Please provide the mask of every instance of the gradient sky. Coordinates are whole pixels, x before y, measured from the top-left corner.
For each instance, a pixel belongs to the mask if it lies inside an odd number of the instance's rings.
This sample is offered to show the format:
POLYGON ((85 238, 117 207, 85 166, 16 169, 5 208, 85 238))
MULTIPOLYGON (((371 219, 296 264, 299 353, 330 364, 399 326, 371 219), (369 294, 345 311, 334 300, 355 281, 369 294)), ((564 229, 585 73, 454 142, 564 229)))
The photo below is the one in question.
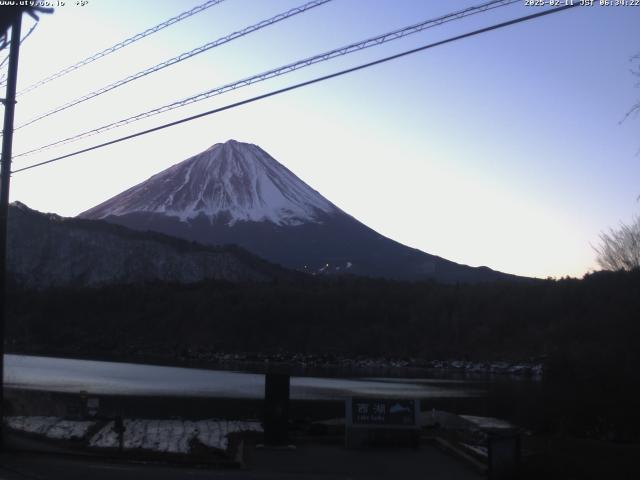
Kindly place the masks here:
MULTIPOLYGON (((640 177, 640 117, 620 122, 640 96, 630 58, 640 52, 640 7, 581 7, 439 47, 395 61, 13 176, 10 197, 38 210, 73 216, 166 168, 228 138, 258 144, 332 202, 377 231, 400 242, 461 263, 530 276, 580 276, 595 268, 594 250, 600 232, 630 219, 639 211, 640 177)), ((25 128, 15 133, 15 153, 339 46, 483 2, 440 0, 335 0, 331 3, 217 48, 25 128)), ((305 0, 229 0, 17 99, 16 126, 39 113, 168 58, 300 4, 305 0)), ((19 89, 76 61, 203 2, 170 0, 156 1, 90 0, 82 7, 74 0, 44 18, 20 51, 19 89)), ((230 93, 58 149, 15 160, 15 168, 360 63, 539 10, 522 3, 430 29, 425 32, 230 93)), ((23 32, 33 23, 26 16, 23 32)))

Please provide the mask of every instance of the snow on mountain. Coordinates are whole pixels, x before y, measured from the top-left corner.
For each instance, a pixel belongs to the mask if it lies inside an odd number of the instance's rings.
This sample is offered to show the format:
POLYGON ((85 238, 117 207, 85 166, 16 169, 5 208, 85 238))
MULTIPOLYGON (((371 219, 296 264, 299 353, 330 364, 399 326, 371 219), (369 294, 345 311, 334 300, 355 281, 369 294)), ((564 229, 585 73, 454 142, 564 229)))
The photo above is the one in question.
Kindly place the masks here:
POLYGON ((408 247, 381 235, 338 208, 302 181, 258 146, 229 140, 169 168, 80 215, 87 219, 100 219, 140 231, 153 231, 208 245, 238 245, 263 258, 291 269, 319 275, 339 274, 343 273, 408 280, 432 279, 448 282, 466 282, 489 281, 511 277, 484 267, 469 267, 408 247))
POLYGON ((15 284, 23 287, 39 289, 53 287, 86 286, 93 287, 114 284, 132 284, 157 281, 185 283, 194 283, 212 279, 231 281, 268 281, 275 278, 288 278, 291 273, 235 247, 215 247, 200 245, 150 232, 138 232, 104 222, 66 218, 33 210, 21 203, 17 202, 9 206, 8 239, 8 268, 10 277, 15 284))
POLYGON ((175 217, 185 221, 203 215, 211 219, 223 219, 227 225, 232 225, 239 221, 270 222, 274 224, 292 226, 310 222, 317 223, 321 214, 334 213, 340 210, 256 145, 229 140, 215 145, 203 152, 156 174, 146 181, 83 213, 84 217, 101 219, 111 216, 121 216, 134 212, 157 213, 175 217))

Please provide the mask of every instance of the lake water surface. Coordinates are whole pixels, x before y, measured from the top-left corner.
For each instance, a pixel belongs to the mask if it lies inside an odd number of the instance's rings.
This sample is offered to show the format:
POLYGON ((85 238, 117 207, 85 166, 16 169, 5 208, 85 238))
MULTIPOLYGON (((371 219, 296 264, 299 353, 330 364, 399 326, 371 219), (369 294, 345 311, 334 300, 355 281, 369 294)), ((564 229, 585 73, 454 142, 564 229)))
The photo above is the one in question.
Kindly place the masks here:
MULTIPOLYGON (((19 355, 5 355, 5 368, 4 379, 6 387, 69 393, 84 391, 95 394, 122 395, 147 395, 258 399, 264 397, 264 375, 255 373, 98 361, 19 355)), ((461 379, 419 378, 358 377, 342 378, 314 376, 292 376, 291 381, 291 398, 295 400, 337 400, 352 396, 381 396, 418 399, 472 397, 485 395, 482 382, 461 379)))

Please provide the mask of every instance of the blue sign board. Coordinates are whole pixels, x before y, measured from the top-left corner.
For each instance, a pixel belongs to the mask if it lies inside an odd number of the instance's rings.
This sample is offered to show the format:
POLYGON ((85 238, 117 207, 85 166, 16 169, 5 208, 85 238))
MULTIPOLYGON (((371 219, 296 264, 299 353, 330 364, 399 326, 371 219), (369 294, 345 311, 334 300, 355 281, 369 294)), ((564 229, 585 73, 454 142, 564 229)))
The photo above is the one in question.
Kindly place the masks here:
POLYGON ((355 397, 347 400, 347 425, 355 426, 416 427, 418 424, 419 404, 418 400, 408 399, 370 398, 359 398, 355 397))

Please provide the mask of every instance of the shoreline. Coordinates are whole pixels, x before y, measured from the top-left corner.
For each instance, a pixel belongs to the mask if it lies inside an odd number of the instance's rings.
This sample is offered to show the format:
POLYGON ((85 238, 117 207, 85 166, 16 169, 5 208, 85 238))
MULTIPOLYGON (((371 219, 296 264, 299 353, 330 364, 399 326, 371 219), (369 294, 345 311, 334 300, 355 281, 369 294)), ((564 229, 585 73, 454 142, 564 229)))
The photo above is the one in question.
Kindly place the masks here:
POLYGON ((178 355, 162 355, 145 352, 136 354, 88 355, 80 353, 45 351, 28 352, 22 349, 8 349, 7 354, 21 355, 37 357, 50 357, 82 360, 166 366, 259 373, 287 373, 300 376, 321 374, 329 377, 351 375, 369 375, 378 376, 382 374, 394 376, 394 374, 421 375, 455 374, 465 378, 485 378, 489 377, 522 378, 541 380, 545 370, 543 361, 477 361, 453 359, 427 359, 305 354, 284 352, 274 353, 193 351, 189 350, 182 352, 178 355))

